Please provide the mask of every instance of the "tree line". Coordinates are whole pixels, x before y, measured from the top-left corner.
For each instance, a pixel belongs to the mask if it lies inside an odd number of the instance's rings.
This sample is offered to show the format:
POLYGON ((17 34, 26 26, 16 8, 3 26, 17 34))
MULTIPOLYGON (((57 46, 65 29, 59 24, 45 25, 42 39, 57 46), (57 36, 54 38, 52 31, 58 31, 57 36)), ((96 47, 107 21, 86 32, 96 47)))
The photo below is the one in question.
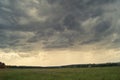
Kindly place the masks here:
POLYGON ((14 65, 16 66, 10 65, 5 65, 5 63, 1 62, 0 63, 0 69, 7 68, 15 68, 19 69, 17 68, 22 69, 26 68, 29 69, 27 68, 32 69, 47 69, 51 68, 49 69, 54 68, 84 68, 97 67, 109 67, 116 66, 120 66, 120 63, 108 63, 94 64, 76 64, 70 65, 56 66, 43 67, 39 66, 18 66, 14 65))

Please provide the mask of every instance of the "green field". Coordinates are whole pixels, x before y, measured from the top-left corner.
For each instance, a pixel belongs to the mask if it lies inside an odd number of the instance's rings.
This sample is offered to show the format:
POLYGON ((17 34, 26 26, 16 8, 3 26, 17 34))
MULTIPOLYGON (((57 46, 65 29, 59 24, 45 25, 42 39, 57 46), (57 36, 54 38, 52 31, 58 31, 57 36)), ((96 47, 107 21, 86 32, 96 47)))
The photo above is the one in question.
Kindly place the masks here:
POLYGON ((105 67, 101 68, 69 68, 53 69, 1 69, 0 72, 0 80, 120 80, 120 67, 105 67))

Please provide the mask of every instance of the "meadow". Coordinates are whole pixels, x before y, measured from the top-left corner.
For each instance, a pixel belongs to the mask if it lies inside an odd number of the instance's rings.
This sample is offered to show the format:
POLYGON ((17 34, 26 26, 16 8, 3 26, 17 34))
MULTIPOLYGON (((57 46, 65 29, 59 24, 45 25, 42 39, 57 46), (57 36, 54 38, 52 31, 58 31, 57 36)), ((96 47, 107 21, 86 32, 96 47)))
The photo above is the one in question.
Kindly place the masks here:
POLYGON ((64 68, 48 69, 0 69, 0 80, 120 80, 120 67, 98 67, 94 68, 96 67, 93 67, 89 68, 64 68))

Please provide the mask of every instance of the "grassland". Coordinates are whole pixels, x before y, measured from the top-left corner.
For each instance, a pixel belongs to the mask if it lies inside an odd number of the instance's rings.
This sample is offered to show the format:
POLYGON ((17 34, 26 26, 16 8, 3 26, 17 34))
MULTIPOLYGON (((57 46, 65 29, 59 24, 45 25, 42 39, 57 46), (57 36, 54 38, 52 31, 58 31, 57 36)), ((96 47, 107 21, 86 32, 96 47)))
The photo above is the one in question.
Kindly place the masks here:
POLYGON ((0 70, 0 80, 120 80, 120 67, 101 67, 96 68, 68 68, 52 69, 4 69, 0 70))

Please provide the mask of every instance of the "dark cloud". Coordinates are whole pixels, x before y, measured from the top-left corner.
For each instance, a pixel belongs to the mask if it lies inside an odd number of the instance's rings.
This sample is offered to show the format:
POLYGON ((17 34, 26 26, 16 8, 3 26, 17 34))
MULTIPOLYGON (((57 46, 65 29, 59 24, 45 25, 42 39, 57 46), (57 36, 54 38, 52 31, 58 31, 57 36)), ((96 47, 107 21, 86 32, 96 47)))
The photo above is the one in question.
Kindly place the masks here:
POLYGON ((41 48, 48 49, 56 49, 63 48, 67 49, 70 47, 77 47, 85 44, 86 45, 91 45, 95 43, 104 42, 104 40, 110 36, 114 33, 114 27, 112 21, 111 19, 111 21, 104 17, 105 12, 106 12, 103 6, 105 6, 109 4, 114 4, 112 3, 116 1, 114 0, 37 0, 37 3, 33 0, 26 1, 24 0, 19 1, 13 0, 11 0, 11 2, 7 0, 3 1, 0 1, 0 30, 3 32, 0 32, 0 44, 0 48, 9 48, 16 49, 20 51, 28 51, 35 48, 38 47, 37 49, 41 48), (92 23, 92 26, 88 24, 89 22, 89 19, 95 19, 99 17, 100 19, 94 23, 92 23), (88 21, 88 23, 85 23, 86 26, 81 25, 86 21, 88 21), (78 44, 77 46, 75 45, 78 44))
POLYGON ((104 42, 104 39, 107 39, 107 37, 112 36, 110 35, 115 32, 114 31, 111 27, 112 27, 111 24, 111 22, 110 21, 106 21, 102 20, 102 21, 97 24, 97 25, 92 28, 92 30, 94 34, 90 39, 86 40, 81 43, 82 45, 87 44, 89 44, 100 43, 101 41, 104 42))
POLYGON ((98 34, 103 33, 108 30, 111 26, 111 22, 106 21, 102 21, 102 22, 98 24, 98 25, 94 27, 94 29, 97 35, 98 34))
POLYGON ((81 32, 85 32, 84 31, 81 26, 77 20, 75 20, 76 18, 72 15, 68 15, 64 18, 63 23, 63 25, 66 29, 71 30, 77 30, 81 32))

